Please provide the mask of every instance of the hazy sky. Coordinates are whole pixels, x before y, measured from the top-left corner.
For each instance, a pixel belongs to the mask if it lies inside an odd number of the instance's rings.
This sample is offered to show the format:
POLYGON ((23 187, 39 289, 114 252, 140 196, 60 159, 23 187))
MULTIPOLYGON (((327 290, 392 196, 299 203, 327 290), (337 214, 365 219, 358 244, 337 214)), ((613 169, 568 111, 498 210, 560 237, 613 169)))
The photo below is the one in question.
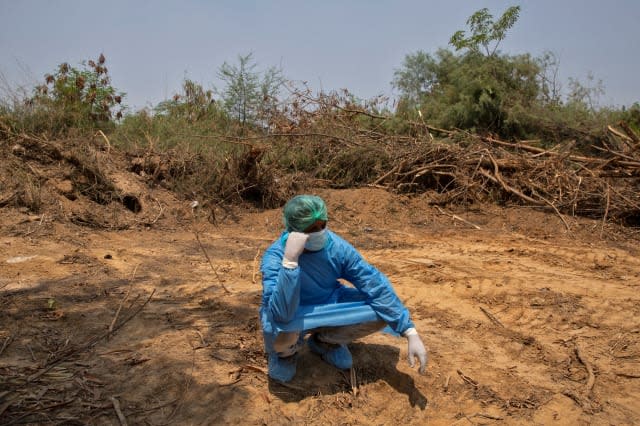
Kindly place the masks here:
POLYGON ((603 81, 606 93, 600 102, 605 105, 628 105, 640 101, 639 50, 636 46, 640 38, 640 0, 574 0, 486 1, 458 0, 440 1, 422 0, 392 1, 284 0, 280 1, 130 0, 0 0, 0 71, 11 86, 32 85, 62 62, 77 65, 104 52, 114 87, 127 93, 126 103, 134 108, 154 105, 177 92, 185 76, 209 88, 220 84, 215 73, 223 61, 234 62, 239 54, 253 53, 260 67, 281 66, 287 79, 308 81, 312 88, 328 90, 346 88, 360 98, 368 98, 379 94, 392 95, 393 70, 400 67, 406 54, 421 50, 431 53, 447 45, 450 36, 457 30, 466 28, 465 21, 476 10, 486 6, 496 18, 509 6, 521 4, 521 16, 501 46, 503 52, 511 54, 530 53, 536 57, 546 50, 554 51, 560 59, 560 75, 565 87, 568 76, 585 81, 589 72, 603 81))

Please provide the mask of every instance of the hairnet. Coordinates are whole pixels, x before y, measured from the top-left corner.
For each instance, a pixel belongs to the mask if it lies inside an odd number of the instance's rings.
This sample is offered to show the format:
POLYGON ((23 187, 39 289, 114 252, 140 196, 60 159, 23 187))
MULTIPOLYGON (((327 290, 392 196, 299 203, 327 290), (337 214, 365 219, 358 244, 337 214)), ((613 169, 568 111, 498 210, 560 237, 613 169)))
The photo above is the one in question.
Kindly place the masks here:
POLYGON ((298 195, 287 202, 284 208, 284 223, 287 231, 291 231, 302 232, 318 220, 327 221, 328 219, 326 206, 324 202, 320 197, 312 195, 298 195))

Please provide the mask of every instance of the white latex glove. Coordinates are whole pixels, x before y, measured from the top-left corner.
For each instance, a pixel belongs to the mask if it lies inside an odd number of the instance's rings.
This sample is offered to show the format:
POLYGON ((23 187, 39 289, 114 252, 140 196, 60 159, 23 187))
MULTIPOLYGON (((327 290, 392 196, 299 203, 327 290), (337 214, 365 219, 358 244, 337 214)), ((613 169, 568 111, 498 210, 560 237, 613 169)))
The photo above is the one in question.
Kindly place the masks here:
POLYGON ((299 256, 303 253, 309 235, 304 233, 298 232, 290 232, 288 236, 284 251, 283 264, 284 267, 290 269, 294 269, 298 267, 298 260, 299 256))
POLYGON ((415 357, 417 357, 420 363, 419 372, 420 374, 424 374, 426 370, 427 364, 427 352, 423 343, 418 333, 414 328, 409 328, 404 334, 408 341, 408 359, 410 367, 414 368, 415 364, 415 357))

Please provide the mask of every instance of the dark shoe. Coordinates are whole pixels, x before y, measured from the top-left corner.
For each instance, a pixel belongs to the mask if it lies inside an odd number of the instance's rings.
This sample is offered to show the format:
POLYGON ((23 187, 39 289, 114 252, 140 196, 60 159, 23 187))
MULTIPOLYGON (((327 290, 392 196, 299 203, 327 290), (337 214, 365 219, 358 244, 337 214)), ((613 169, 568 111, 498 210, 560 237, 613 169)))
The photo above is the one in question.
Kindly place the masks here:
POLYGON ((282 382, 288 382, 292 380, 296 372, 296 361, 297 356, 293 355, 285 358, 281 358, 275 354, 269 354, 268 359, 268 375, 273 379, 282 382))
POLYGON ((352 356, 346 345, 337 345, 324 343, 318 341, 315 334, 307 339, 310 350, 315 353, 321 356, 324 361, 339 369, 350 369, 352 366, 352 356))

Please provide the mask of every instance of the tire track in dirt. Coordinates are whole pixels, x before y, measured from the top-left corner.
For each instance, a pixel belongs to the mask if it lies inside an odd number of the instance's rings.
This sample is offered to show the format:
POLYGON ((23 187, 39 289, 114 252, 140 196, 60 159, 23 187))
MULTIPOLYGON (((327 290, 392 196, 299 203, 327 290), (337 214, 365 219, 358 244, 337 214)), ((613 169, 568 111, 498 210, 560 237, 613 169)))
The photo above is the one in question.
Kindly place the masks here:
MULTIPOLYGON (((638 276, 640 260, 618 249, 602 250, 580 245, 551 247, 547 244, 536 245, 507 238, 495 242, 464 238, 449 238, 445 241, 431 241, 416 239, 412 249, 368 253, 373 264, 379 264, 392 279, 400 295, 418 315, 416 322, 427 330, 428 339, 436 357, 452 372, 467 364, 474 365, 464 372, 483 383, 499 383, 498 400, 522 400, 522 394, 513 394, 513 389, 526 390, 537 403, 522 405, 530 410, 551 401, 551 406, 565 405, 567 409, 574 403, 561 395, 568 389, 580 388, 579 384, 584 378, 584 368, 574 354, 575 345, 586 347, 590 356, 599 359, 610 345, 605 343, 613 330, 637 331, 639 324, 636 316, 638 301, 633 276, 638 276), (499 317, 504 327, 492 325, 479 307, 487 308, 499 317), (464 356, 450 348, 463 348, 464 356)), ((608 386, 619 388, 623 395, 632 389, 615 378, 611 369, 599 362, 599 379, 608 386)), ((637 415, 637 409, 623 398, 616 401, 621 413, 627 410, 637 415)), ((595 402, 596 412, 602 406, 595 402)), ((508 410, 503 402, 500 408, 508 410)))

